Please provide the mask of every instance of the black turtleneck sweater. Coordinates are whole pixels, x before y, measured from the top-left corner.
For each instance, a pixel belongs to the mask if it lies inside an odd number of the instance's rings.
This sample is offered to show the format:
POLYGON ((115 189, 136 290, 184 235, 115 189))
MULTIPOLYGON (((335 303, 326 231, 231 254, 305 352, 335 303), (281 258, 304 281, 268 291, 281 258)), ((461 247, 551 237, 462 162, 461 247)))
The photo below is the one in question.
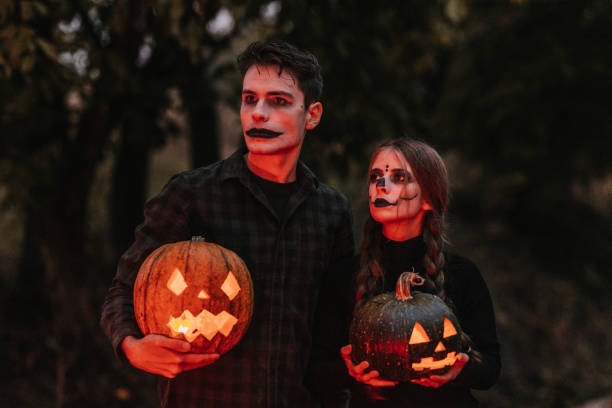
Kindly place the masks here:
MULTIPOLYGON (((476 266, 466 258, 450 253, 445 253, 446 257, 444 289, 447 297, 452 301, 454 311, 464 331, 471 337, 474 349, 482 354, 482 362, 477 362, 470 354, 470 360, 456 379, 438 388, 425 387, 409 382, 402 382, 392 387, 380 387, 378 391, 387 399, 373 403, 367 396, 361 383, 354 383, 350 407, 362 407, 366 406, 385 407, 478 407, 478 402, 471 394, 470 389, 485 389, 490 387, 498 380, 501 364, 493 307, 488 288, 476 266)), ((382 260, 385 275, 383 292, 394 292, 397 279, 402 272, 413 269, 423 277, 427 276, 423 263, 423 258, 426 248, 421 236, 403 242, 387 241, 384 245, 382 260)))

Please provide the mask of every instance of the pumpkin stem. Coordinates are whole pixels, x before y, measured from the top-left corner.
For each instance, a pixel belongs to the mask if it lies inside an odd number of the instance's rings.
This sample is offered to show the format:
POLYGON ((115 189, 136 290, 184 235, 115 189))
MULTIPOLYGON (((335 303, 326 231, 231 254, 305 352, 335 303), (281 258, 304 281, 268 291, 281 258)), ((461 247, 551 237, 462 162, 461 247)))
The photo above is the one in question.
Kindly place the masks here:
POLYGON ((413 298, 410 292, 410 286, 418 286, 423 285, 425 279, 414 272, 414 266, 411 272, 403 272, 398 279, 396 286, 396 297, 400 300, 405 301, 413 298))
POLYGON ((200 235, 196 236, 192 236, 191 241, 194 242, 202 242, 206 241, 206 238, 203 236, 200 235))

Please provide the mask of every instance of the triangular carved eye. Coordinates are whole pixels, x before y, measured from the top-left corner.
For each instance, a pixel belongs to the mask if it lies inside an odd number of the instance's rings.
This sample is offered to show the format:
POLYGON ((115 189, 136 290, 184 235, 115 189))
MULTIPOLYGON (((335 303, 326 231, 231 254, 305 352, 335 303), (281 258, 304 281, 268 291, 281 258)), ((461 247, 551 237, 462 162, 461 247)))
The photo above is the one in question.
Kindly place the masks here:
POLYGON ((446 317, 444 317, 444 325, 443 338, 446 338, 457 334, 457 332, 451 321, 446 317))
POLYGON ((423 327, 417 322, 416 322, 413 328, 413 329, 409 342, 409 344, 413 344, 426 343, 430 341, 430 339, 423 327))
POLYGON ((182 274, 178 268, 175 268, 172 274, 167 283, 168 289, 178 296, 186 289, 188 285, 186 283, 182 274))

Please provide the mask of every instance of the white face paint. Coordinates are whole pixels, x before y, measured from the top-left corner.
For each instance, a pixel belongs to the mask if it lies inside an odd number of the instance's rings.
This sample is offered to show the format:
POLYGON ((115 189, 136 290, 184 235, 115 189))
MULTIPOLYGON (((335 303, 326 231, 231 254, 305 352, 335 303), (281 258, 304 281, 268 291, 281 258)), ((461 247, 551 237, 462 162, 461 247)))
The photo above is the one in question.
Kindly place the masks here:
POLYGON ((298 88, 297 79, 285 69, 279 76, 277 66, 266 66, 252 65, 245 74, 243 79, 242 102, 240 113, 245 142, 250 152, 264 155, 285 154, 293 150, 299 151, 303 141, 306 130, 315 126, 310 126, 311 112, 304 108, 304 93, 298 88))
POLYGON ((383 233, 387 238, 394 239, 391 235, 404 239, 407 232, 412 231, 408 234, 415 236, 421 233, 422 220, 426 210, 430 210, 431 206, 423 199, 421 188, 415 178, 410 165, 400 153, 390 147, 380 151, 376 156, 372 164, 369 179, 369 202, 370 212, 374 220, 383 224, 383 233))

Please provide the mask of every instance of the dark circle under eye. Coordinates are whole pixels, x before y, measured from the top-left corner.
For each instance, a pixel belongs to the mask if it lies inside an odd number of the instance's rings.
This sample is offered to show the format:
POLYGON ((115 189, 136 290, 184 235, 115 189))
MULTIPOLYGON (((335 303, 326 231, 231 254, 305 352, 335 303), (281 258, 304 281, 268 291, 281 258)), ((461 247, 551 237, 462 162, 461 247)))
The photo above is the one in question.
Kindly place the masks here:
POLYGON ((378 178, 379 178, 377 174, 373 173, 371 173, 369 177, 369 182, 372 184, 377 182, 378 178))

